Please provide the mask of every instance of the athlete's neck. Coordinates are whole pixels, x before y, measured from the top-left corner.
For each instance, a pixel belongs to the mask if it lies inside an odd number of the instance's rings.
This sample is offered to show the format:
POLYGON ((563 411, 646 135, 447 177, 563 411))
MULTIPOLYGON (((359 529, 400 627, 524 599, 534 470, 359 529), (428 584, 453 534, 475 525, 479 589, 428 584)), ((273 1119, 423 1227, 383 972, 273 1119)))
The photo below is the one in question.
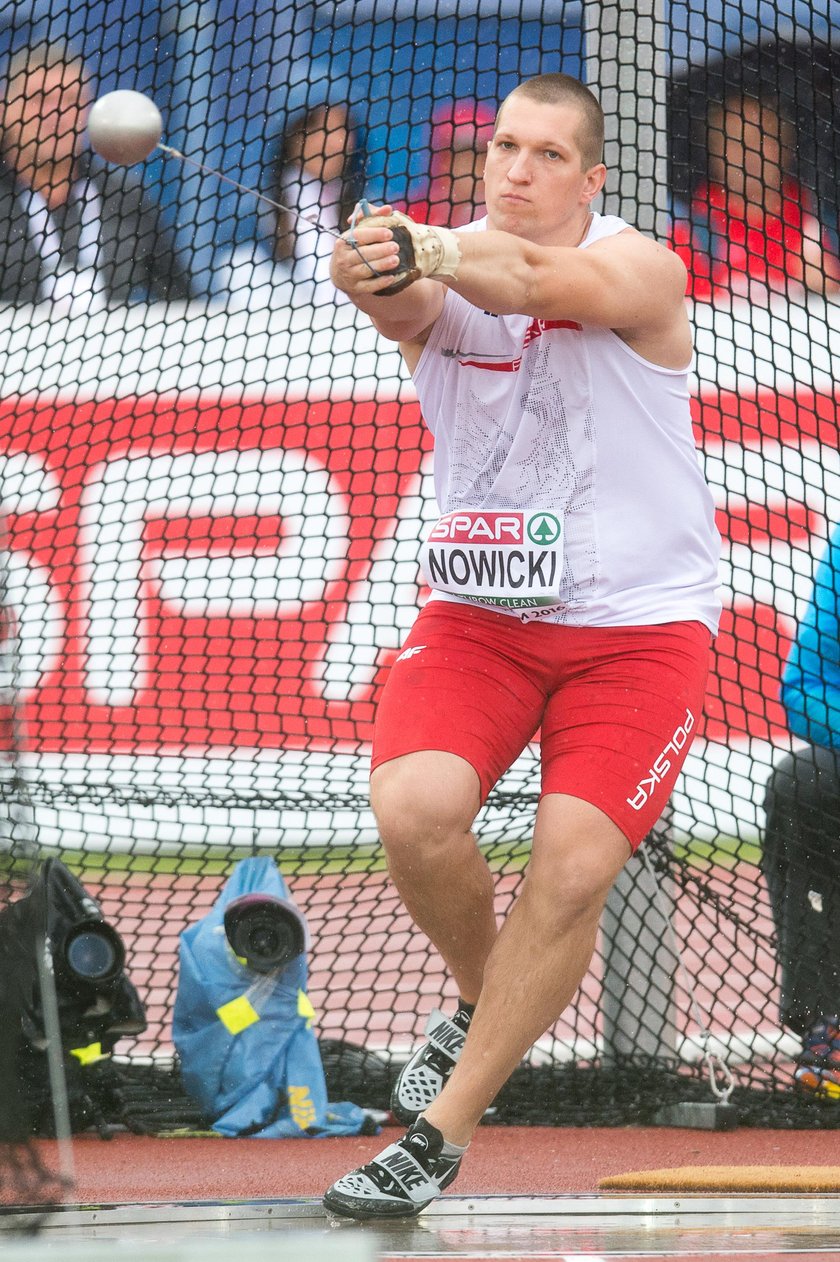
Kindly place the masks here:
POLYGON ((580 246, 586 238, 589 231, 593 216, 591 211, 588 211, 585 216, 581 232, 574 246, 580 246))

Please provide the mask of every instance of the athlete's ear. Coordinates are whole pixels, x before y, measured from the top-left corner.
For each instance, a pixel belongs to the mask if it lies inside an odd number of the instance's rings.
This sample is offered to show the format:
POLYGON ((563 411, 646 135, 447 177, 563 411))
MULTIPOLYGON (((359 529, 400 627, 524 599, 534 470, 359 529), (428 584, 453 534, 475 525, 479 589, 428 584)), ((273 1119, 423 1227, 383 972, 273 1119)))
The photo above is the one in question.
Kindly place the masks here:
POLYGON ((602 190, 606 181, 607 173, 606 167, 602 162, 589 169, 586 173, 583 195, 583 199, 588 205, 602 190))

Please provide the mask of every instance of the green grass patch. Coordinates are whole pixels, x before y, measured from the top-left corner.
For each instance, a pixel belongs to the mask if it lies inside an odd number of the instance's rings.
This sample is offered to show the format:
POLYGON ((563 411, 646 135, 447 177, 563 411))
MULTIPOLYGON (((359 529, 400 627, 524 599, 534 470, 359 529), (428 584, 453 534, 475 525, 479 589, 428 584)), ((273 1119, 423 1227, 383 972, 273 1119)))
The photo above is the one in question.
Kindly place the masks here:
POLYGON ((719 867, 729 871, 742 864, 758 867, 762 848, 756 843, 736 838, 719 837, 714 842, 692 839, 689 843, 676 845, 674 849, 675 856, 703 870, 713 867, 719 867))
MULTIPOLYGON (((384 872, 387 866, 383 850, 378 846, 336 846, 298 847, 271 852, 263 850, 187 847, 179 853, 148 854, 128 851, 96 852, 57 849, 40 852, 39 858, 57 857, 82 880, 111 883, 122 875, 177 876, 205 877, 224 880, 230 875, 237 862, 254 854, 272 853, 283 875, 290 877, 384 872)), ((716 866, 730 871, 740 864, 759 865, 760 846, 734 838, 721 837, 714 841, 692 840, 675 846, 675 856, 704 871, 716 866)), ((524 871, 530 857, 530 843, 520 839, 513 841, 496 840, 481 847, 493 873, 524 871)), ((28 862, 7 855, 0 859, 0 872, 19 880, 27 876, 28 862)))

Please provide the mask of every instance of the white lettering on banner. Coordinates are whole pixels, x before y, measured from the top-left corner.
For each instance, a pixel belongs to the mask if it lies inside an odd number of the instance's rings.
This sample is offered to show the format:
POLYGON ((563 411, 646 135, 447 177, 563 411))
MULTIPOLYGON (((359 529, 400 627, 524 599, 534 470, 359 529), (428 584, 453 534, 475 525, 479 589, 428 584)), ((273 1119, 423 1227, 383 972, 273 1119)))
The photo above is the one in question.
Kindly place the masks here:
POLYGON ((49 569, 37 563, 27 552, 17 549, 0 559, 0 565, 6 565, 6 599, 15 613, 18 659, 11 674, 10 660, 3 654, 1 687, 15 686, 25 693, 33 691, 40 685, 44 676, 60 661, 65 642, 65 622, 61 600, 53 588, 49 569))
POLYGON ((247 450, 115 457, 92 470, 81 499, 79 538, 81 593, 89 630, 87 685, 96 700, 108 705, 132 704, 144 678, 141 603, 143 582, 156 578, 161 598, 180 616, 298 617, 305 603, 323 598, 327 584, 342 574, 348 547, 349 504, 320 461, 305 452, 289 449, 247 450), (284 537, 278 550, 269 557, 225 555, 195 555, 144 560, 144 524, 150 518, 253 516, 282 516, 284 537))
POLYGON ((58 509, 61 495, 60 485, 54 473, 46 467, 39 456, 23 452, 0 453, 0 499, 5 513, 14 514, 45 512, 58 509))
POLYGON ((724 532, 721 580, 734 596, 748 596, 799 622, 810 597, 814 568, 823 551, 817 540, 826 539, 829 525, 840 521, 840 453, 836 448, 805 438, 796 447, 762 438, 760 447, 744 446, 736 442, 708 439, 701 454, 704 471, 720 511, 745 518, 750 509, 760 506, 786 520, 790 503, 802 505, 810 516, 801 545, 768 532, 751 531, 748 543, 730 539, 724 532))
POLYGON ((368 693, 377 673, 381 656, 400 647, 415 619, 420 605, 422 580, 418 555, 421 538, 426 528, 438 516, 433 483, 433 454, 429 452, 424 455, 420 471, 411 481, 398 506, 394 532, 375 543, 367 576, 351 585, 345 620, 331 622, 327 632, 327 647, 323 662, 316 664, 313 672, 321 677, 313 681, 325 699, 332 701, 357 701, 368 693))
MULTIPOLYGON (((310 402, 337 403, 339 423, 355 419, 350 401, 375 404, 377 427, 414 399, 397 356, 353 308, 295 310, 273 292, 271 310, 215 314, 177 304, 147 310, 127 323, 124 309, 57 321, 11 306, 3 311, 5 428, 16 448, 3 491, 25 643, 27 683, 42 671, 43 692, 27 697, 31 751, 49 768, 70 757, 81 787, 93 765, 109 776, 119 758, 132 774, 157 778, 167 763, 198 785, 221 764, 220 747, 240 744, 231 775, 288 765, 308 775, 315 756, 326 778, 343 766, 341 753, 295 755, 301 729, 282 722, 258 734, 264 746, 251 761, 255 724, 221 719, 209 729, 199 708, 184 716, 185 726, 170 736, 168 687, 176 701, 194 688, 199 707, 220 682, 201 647, 174 637, 162 667, 172 669, 145 711, 108 712, 77 687, 88 680, 88 636, 77 586, 78 477, 89 476, 93 463, 168 450, 177 440, 170 407, 193 409, 203 444, 229 447, 246 442, 253 417, 239 428, 235 408, 245 389, 260 410, 258 422, 290 436, 303 414, 307 438, 290 443, 309 444, 310 402), (68 602, 66 644, 52 666, 60 597, 68 602), (79 446, 59 435, 68 405, 79 446), (154 756, 145 754, 154 724, 161 731, 154 756), (43 478, 39 462, 46 447, 50 473, 43 478), (68 735, 76 752, 55 754, 68 735), (220 416, 226 432, 214 438, 220 416), (133 434, 141 445, 127 452, 133 434)), ((840 521, 836 427, 840 354, 840 305, 780 299, 769 307, 692 305, 698 354, 693 382, 708 478, 717 494, 725 550, 721 578, 726 587, 725 660, 739 662, 736 676, 726 675, 723 700, 712 682, 703 747, 689 755, 695 766, 675 790, 678 825, 701 835, 759 835, 766 773, 786 732, 778 699, 778 651, 802 613, 827 536, 826 521, 840 521)), ((352 584, 329 587, 330 606, 307 609, 306 641, 322 661, 304 661, 304 642, 284 643, 291 672, 300 664, 295 701, 312 702, 325 735, 354 733, 347 755, 355 777, 356 735, 367 738, 372 684, 383 664, 397 653, 424 597, 416 563, 422 524, 437 516, 430 478, 399 477, 396 521, 377 520, 379 537, 353 538, 352 584)), ((162 595, 146 577, 166 585, 165 609, 210 606, 211 594, 188 582, 201 579, 198 564, 185 575, 174 547, 161 556, 159 538, 173 539, 156 521, 147 529, 149 561, 141 561, 140 601, 162 595)), ((351 510, 369 522, 368 491, 392 486, 401 443, 372 443, 369 458, 349 466, 333 443, 327 462, 350 489, 351 510), (355 468, 363 490, 355 499, 355 468)), ((91 823, 92 801, 79 825, 50 827, 55 844, 124 845, 111 805, 91 823)), ((286 811, 278 845, 296 835, 325 842, 346 826, 330 811, 317 823, 286 811)), ((233 634, 245 668, 257 659, 255 640, 268 627, 220 627, 219 653, 230 655, 233 634)), ((164 808, 156 813, 156 835, 182 847, 185 827, 164 808)), ((142 606, 129 605, 140 669, 143 659, 142 606)), ((87 550, 98 582, 106 556, 87 550)), ((211 826, 228 845, 227 824, 213 819, 211 826)), ((212 600, 239 599, 239 593, 212 592, 212 600)), ((81 506, 92 524, 95 495, 81 506)), ((277 680, 265 678, 268 698, 277 680)), ((353 817, 346 831, 358 837, 353 817)))
POLYGON ((772 506, 782 510, 789 500, 803 502, 814 514, 836 520, 840 502, 840 452, 835 448, 804 438, 797 447, 766 439, 762 440, 760 448, 741 445, 736 442, 708 438, 700 455, 706 478, 722 507, 734 499, 742 503, 772 506))
POLYGON ((687 708, 685 720, 675 730, 670 740, 656 759, 646 775, 637 786, 634 797, 625 799, 634 810, 640 810, 653 795, 657 786, 668 773, 672 765, 671 759, 667 756, 670 751, 675 757, 684 747, 695 724, 695 718, 691 711, 687 708))
MULTIPOLYGON (((35 690, 60 658, 64 646, 65 624, 62 602, 52 586, 50 571, 34 559, 28 551, 18 548, 2 557, 6 572, 6 598, 15 615, 18 658, 12 677, 2 679, 2 687, 13 685, 25 693, 35 690)), ((56 511, 60 505, 60 485, 54 473, 47 468, 39 455, 22 452, 0 453, 0 500, 5 514, 21 515, 56 511)), ((2 668, 4 676, 11 660, 4 655, 2 668)))

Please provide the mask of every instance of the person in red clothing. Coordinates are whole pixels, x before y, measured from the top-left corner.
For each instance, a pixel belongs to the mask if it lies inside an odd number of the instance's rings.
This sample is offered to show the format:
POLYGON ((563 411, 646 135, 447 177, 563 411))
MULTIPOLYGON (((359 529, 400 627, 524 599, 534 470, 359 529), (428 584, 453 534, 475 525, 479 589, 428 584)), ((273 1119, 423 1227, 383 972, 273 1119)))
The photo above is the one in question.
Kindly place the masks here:
POLYGON ((702 301, 713 300, 724 292, 756 297, 756 284, 776 292, 790 293, 792 286, 827 295, 840 291, 840 264, 819 221, 814 195, 790 174, 790 160, 795 144, 794 129, 770 100, 739 94, 711 106, 708 120, 709 178, 694 194, 687 217, 676 216, 672 244, 689 270, 689 296, 702 301))
POLYGON ((418 222, 435 226, 460 227, 484 215, 483 172, 488 143, 492 136, 495 114, 490 108, 469 99, 444 103, 432 116, 430 179, 424 197, 408 202, 407 213, 418 222))

